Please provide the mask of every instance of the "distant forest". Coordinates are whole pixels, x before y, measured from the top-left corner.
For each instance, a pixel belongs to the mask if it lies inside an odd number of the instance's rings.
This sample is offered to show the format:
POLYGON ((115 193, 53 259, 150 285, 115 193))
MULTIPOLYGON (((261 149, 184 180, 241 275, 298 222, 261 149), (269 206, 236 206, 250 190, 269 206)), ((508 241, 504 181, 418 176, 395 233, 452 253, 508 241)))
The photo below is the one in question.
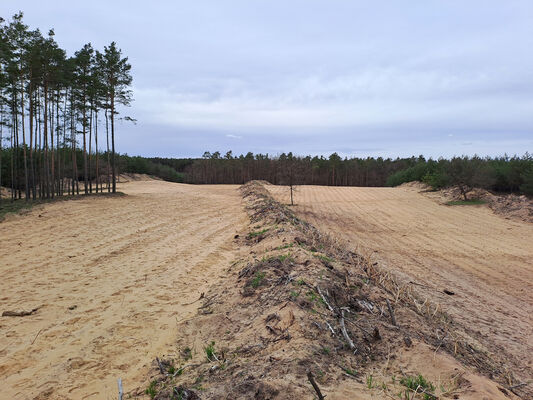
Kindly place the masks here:
POLYGON ((396 186, 406 182, 417 181, 423 182, 436 189, 451 186, 458 186, 465 196, 474 186, 497 192, 521 192, 533 195, 533 156, 527 153, 523 156, 487 158, 473 157, 458 157, 434 160, 422 157, 400 158, 342 158, 335 153, 327 157, 297 157, 290 153, 272 157, 267 154, 247 154, 234 157, 230 150, 223 156, 218 152, 206 152, 201 159, 150 158, 121 156, 121 165, 124 171, 152 174, 171 181, 198 184, 241 184, 250 180, 266 180, 273 184, 351 186, 396 186))

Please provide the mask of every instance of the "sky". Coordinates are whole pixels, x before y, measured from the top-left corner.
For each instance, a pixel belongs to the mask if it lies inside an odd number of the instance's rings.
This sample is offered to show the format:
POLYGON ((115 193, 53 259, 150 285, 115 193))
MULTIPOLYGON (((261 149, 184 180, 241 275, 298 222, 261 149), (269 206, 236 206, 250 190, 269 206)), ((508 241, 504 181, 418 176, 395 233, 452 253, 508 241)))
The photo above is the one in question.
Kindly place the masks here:
POLYGON ((121 121, 117 127, 118 151, 132 155, 175 157, 199 157, 206 151, 278 154, 289 151, 301 155, 377 156, 390 157, 418 155, 433 157, 460 155, 522 155, 533 150, 533 0, 374 0, 242 0, 152 1, 98 0, 84 1, 0 0, 0 16, 7 19, 19 10, 24 11, 26 24, 45 32, 54 27, 57 43, 71 55, 89 41, 99 50, 115 40, 132 65, 134 103, 121 113, 137 119, 137 125, 121 121))

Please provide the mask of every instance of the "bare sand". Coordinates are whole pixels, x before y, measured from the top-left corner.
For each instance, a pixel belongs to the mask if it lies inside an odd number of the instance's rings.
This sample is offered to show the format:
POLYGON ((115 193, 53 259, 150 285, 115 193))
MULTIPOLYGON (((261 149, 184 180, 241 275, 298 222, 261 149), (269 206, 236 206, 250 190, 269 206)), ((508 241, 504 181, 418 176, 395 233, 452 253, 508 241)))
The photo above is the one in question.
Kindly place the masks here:
MULTIPOLYGON (((533 377, 533 224, 504 218, 495 214, 485 206, 448 206, 440 204, 411 188, 371 188, 299 186, 295 195, 295 213, 324 231, 345 240, 358 251, 370 255, 383 266, 392 269, 418 285, 422 293, 435 302, 439 303, 492 353, 501 356, 510 355, 509 368, 525 381, 533 377), (444 294, 443 289, 451 290, 455 295, 444 294)), ((285 187, 266 185, 276 199, 285 203, 289 202, 289 190, 285 187)))
POLYGON ((117 378, 122 377, 125 392, 144 383, 151 363, 155 357, 176 351, 177 323, 195 314, 198 304, 192 304, 239 254, 232 237, 249 222, 236 186, 193 186, 154 181, 138 181, 121 184, 118 189, 128 195, 120 198, 88 198, 51 204, 37 208, 22 216, 10 216, 0 224, 0 313, 7 310, 18 311, 41 307, 34 315, 22 317, 0 317, 0 399, 117 399, 117 378))

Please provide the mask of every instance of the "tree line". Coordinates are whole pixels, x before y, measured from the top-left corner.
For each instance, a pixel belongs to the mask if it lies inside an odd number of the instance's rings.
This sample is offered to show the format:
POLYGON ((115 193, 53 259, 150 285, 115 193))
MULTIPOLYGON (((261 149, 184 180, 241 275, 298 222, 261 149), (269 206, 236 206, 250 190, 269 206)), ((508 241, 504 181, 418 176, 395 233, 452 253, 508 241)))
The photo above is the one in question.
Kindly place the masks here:
POLYGON ((103 192, 105 187, 108 192, 116 192, 117 154, 115 144, 115 128, 118 117, 118 107, 129 105, 132 99, 130 87, 132 81, 131 66, 114 41, 102 51, 95 50, 89 42, 71 56, 55 42, 53 29, 44 36, 39 29, 31 30, 23 21, 23 13, 19 12, 9 21, 0 18, 0 185, 11 189, 11 199, 43 199, 66 194, 79 195, 81 181, 83 194, 103 192), (98 129, 105 125, 105 141, 102 146, 102 135, 98 129))
POLYGON ((236 156, 230 151, 223 155, 219 152, 205 152, 201 159, 159 159, 159 162, 175 167, 184 174, 184 181, 190 183, 221 184, 241 184, 253 179, 269 181, 273 184, 302 185, 359 186, 396 186, 406 182, 419 181, 426 183, 436 189, 451 186, 458 186, 464 197, 474 186, 497 192, 518 192, 533 194, 533 157, 527 153, 521 157, 517 156, 487 157, 454 157, 450 159, 441 158, 437 160, 427 159, 423 156, 406 158, 341 158, 336 152, 329 156, 299 157, 287 152, 273 158, 267 154, 249 154, 236 156))

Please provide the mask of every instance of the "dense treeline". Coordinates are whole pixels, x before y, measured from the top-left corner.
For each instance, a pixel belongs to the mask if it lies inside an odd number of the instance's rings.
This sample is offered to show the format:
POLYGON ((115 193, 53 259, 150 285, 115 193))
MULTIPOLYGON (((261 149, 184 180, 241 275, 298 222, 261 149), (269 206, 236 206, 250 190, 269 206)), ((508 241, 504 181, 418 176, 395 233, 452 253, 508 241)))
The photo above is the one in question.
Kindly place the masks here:
POLYGON ((395 172, 408 168, 416 164, 418 158, 389 159, 377 158, 359 158, 343 159, 336 152, 328 157, 298 157, 290 153, 272 157, 267 154, 250 154, 233 156, 231 150, 223 156, 218 152, 210 153, 206 151, 202 159, 197 159, 191 164, 184 168, 186 181, 190 183, 243 183, 253 179, 266 180, 274 184, 283 184, 292 181, 296 184, 347 186, 384 186, 388 177, 395 172))
POLYGON ((428 160, 420 159, 415 165, 391 175, 386 182, 388 186, 395 186, 405 182, 414 181, 424 182, 436 189, 451 186, 457 186, 466 200, 467 193, 475 187, 482 188, 497 192, 522 192, 528 194, 533 194, 533 157, 527 153, 522 157, 498 157, 494 158, 466 157, 455 157, 451 159, 428 160))
POLYGON ((177 170, 182 168, 187 163, 180 163, 181 159, 174 159, 178 162, 174 163, 176 164, 161 162, 165 159, 152 158, 148 158, 137 156, 132 157, 125 155, 119 155, 119 171, 130 173, 148 174, 171 182, 184 182, 184 175, 177 170))
POLYGON ((104 190, 104 183, 108 191, 116 191, 117 159, 115 145, 115 125, 118 113, 117 107, 123 105, 128 106, 131 100, 131 66, 113 41, 100 52, 87 43, 70 58, 55 42, 53 29, 45 36, 38 30, 31 30, 23 22, 23 15, 21 11, 8 22, 0 18, 0 185, 11 188, 11 198, 35 199, 80 193, 80 180, 85 194, 104 190), (105 129, 105 137, 99 141, 99 129, 105 129))
POLYGON ((377 158, 341 158, 335 153, 327 157, 296 157, 289 153, 274 157, 260 154, 254 155, 250 153, 235 158, 230 151, 223 156, 218 152, 212 153, 206 152, 203 158, 175 164, 183 167, 186 183, 243 183, 253 179, 266 180, 274 184, 282 184, 297 185, 302 184, 344 186, 395 186, 405 182, 416 181, 424 182, 437 189, 449 186, 458 186, 464 197, 474 187, 479 187, 494 191, 533 193, 533 157, 527 153, 522 157, 499 157, 495 158, 461 157, 435 160, 418 157, 389 159, 377 158))

